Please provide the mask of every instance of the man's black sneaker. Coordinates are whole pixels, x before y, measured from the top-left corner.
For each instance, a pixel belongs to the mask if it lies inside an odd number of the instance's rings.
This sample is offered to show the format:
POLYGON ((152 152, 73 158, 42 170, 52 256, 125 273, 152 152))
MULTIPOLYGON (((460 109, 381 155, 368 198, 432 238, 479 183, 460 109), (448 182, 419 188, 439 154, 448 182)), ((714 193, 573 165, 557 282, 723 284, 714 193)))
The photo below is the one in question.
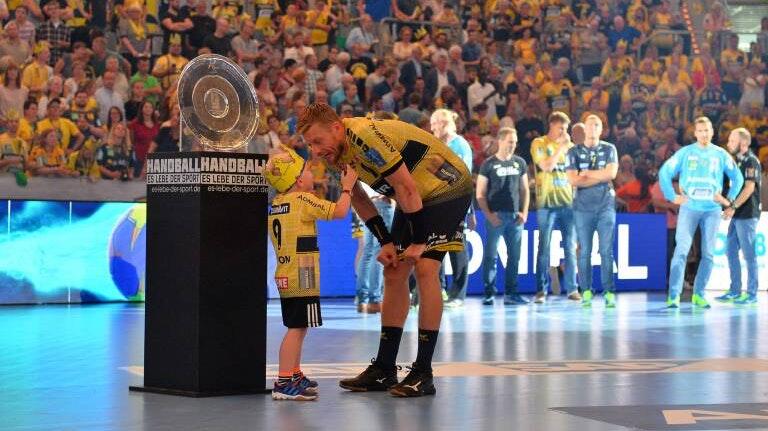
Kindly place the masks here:
POLYGON ((397 384, 397 368, 388 371, 381 368, 372 361, 372 364, 356 377, 348 379, 344 379, 339 382, 339 387, 355 392, 378 391, 386 391, 391 387, 397 384))
POLYGON ((415 363, 413 367, 408 367, 410 370, 409 374, 403 379, 403 381, 393 386, 389 390, 390 394, 397 397, 419 397, 425 395, 435 395, 436 391, 433 381, 433 376, 431 371, 420 370, 415 363))

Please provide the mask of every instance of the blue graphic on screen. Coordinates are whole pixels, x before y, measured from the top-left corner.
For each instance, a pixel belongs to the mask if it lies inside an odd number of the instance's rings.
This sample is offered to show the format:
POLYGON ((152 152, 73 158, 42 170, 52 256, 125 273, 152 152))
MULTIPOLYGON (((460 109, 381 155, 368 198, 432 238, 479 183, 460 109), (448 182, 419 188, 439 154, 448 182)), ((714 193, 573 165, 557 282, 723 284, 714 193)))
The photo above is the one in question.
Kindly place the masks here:
POLYGON ((32 201, 1 201, 5 204, 2 219, 4 231, 0 236, 0 295, 0 303, 83 302, 118 301, 122 300, 141 301, 144 295, 145 220, 146 210, 144 204, 121 203, 95 203, 32 201))
MULTIPOLYGON (((146 205, 131 203, 104 203, 0 200, 0 303, 100 302, 105 301, 143 301, 145 292, 146 221, 146 205)), ((665 288, 666 226, 664 216, 619 214, 615 249, 618 268, 617 290, 652 290, 665 288)), ((350 221, 348 217, 344 220, 318 223, 321 258, 321 295, 327 297, 355 295, 354 259, 358 241, 350 236, 350 221)), ((468 291, 472 294, 483 293, 481 262, 483 253, 481 238, 484 234, 483 214, 478 214, 478 230, 469 236, 470 272, 468 291)), ((519 278, 519 290, 524 293, 535 291, 534 272, 535 216, 531 216, 525 226, 527 260, 523 262, 519 278)), ((275 254, 269 250, 267 280, 254 280, 254 284, 266 283, 272 298, 278 297, 272 277, 275 265, 275 254)), ((503 290, 503 269, 500 264, 496 288, 503 290)), ((599 267, 595 266, 595 278, 599 277, 599 267)))

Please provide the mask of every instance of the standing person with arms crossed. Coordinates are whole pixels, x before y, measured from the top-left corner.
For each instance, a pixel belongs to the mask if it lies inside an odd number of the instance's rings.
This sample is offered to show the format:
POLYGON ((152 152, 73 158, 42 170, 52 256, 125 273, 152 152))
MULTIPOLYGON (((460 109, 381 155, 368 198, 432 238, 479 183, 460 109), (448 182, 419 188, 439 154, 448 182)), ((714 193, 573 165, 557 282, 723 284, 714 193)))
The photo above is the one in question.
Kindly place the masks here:
POLYGON ((715 238, 722 215, 722 206, 731 207, 734 199, 738 196, 744 181, 741 173, 728 152, 712 143, 713 129, 711 121, 706 117, 699 117, 694 121, 696 142, 688 145, 679 150, 664 163, 659 172, 659 183, 666 199, 680 205, 676 234, 676 244, 671 263, 667 307, 674 309, 679 307, 687 256, 697 227, 701 228, 701 259, 694 283, 693 305, 705 309, 711 307, 704 295, 704 290, 709 280, 713 265, 713 250, 715 243, 715 238), (727 199, 721 195, 724 174, 728 176, 731 184, 727 199), (679 195, 673 187, 672 179, 679 175, 679 195))
POLYGON ((521 157, 514 155, 518 140, 515 128, 504 127, 500 129, 497 136, 498 147, 496 154, 490 157, 482 164, 477 178, 476 193, 478 204, 485 215, 486 238, 484 243, 483 266, 483 279, 485 290, 484 305, 493 305, 496 292, 497 248, 499 239, 502 235, 506 244, 507 254, 505 273, 504 305, 528 304, 527 300, 520 296, 517 290, 518 265, 521 253, 522 231, 528 215, 530 195, 526 162, 521 157))
POLYGON ((310 401, 317 398, 318 390, 317 382, 308 379, 302 372, 300 367, 302 347, 308 328, 322 326, 322 319, 319 300, 320 288, 319 254, 316 221, 344 218, 348 214, 351 202, 351 189, 356 182, 357 174, 347 166, 341 180, 343 191, 336 203, 317 198, 313 193, 314 185, 313 175, 304 160, 290 148, 282 146, 283 152, 271 156, 265 169, 265 177, 278 193, 271 204, 268 225, 271 241, 278 258, 275 279, 281 299, 281 307, 284 325, 288 328, 280 346, 278 379, 273 386, 272 398, 276 400, 310 401))
POLYGON ((297 128, 309 145, 314 157, 322 157, 330 167, 338 167, 348 163, 360 174, 359 179, 381 193, 394 198, 398 206, 394 216, 391 235, 368 197, 357 184, 353 191, 353 207, 382 245, 378 260, 385 265, 385 290, 382 308, 382 330, 377 357, 369 367, 356 377, 340 381, 340 387, 354 391, 389 391, 393 396, 410 397, 435 394, 431 364, 437 340, 443 308, 438 271, 446 252, 461 250, 464 235, 459 229, 471 202, 472 180, 464 163, 444 144, 428 132, 398 120, 378 120, 363 117, 340 119, 329 105, 313 103, 302 112, 297 128), (418 344, 417 357, 408 375, 398 384, 395 362, 409 306, 408 277, 415 270, 420 296, 418 344))
MULTIPOLYGON (((468 171, 472 173, 473 157, 472 150, 467 140, 457 133, 456 121, 459 117, 455 112, 445 109, 437 109, 430 118, 430 126, 434 135, 447 145, 449 149, 459 156, 466 166, 468 171)), ((463 306, 466 295, 468 280, 468 268, 469 258, 467 248, 466 238, 464 238, 462 250, 448 252, 453 274, 451 287, 446 289, 448 300, 444 303, 444 307, 454 308, 463 306)), ((468 216, 470 220, 470 229, 474 229, 474 214, 471 207, 468 216)), ((463 233, 466 222, 462 220, 460 227, 463 233)))
POLYGON ((753 304, 757 302, 758 281, 758 268, 755 248, 757 227, 761 212, 760 194, 762 174, 761 164, 757 157, 750 151, 751 135, 746 128, 738 128, 731 131, 727 143, 727 150, 735 157, 737 165, 744 178, 744 185, 738 196, 723 213, 723 219, 732 219, 728 228, 727 243, 727 254, 731 280, 730 290, 725 294, 715 299, 721 302, 732 302, 738 305, 753 304), (742 294, 741 262, 739 258, 739 249, 743 253, 747 271, 747 292, 742 294))
POLYGON ((539 231, 536 277, 537 292, 534 299, 535 303, 541 304, 545 302, 550 282, 549 277, 551 234, 556 222, 560 224, 565 258, 565 284, 568 294, 568 299, 578 301, 582 299, 578 291, 576 280, 575 234, 573 222, 573 192, 566 173, 566 154, 573 146, 567 131, 570 120, 567 115, 559 111, 553 111, 548 118, 549 129, 547 135, 535 139, 531 146, 531 156, 536 168, 536 206, 539 231))
POLYGON ((578 261, 578 269, 579 283, 582 289, 582 305, 591 306, 593 296, 592 287, 592 267, 591 258, 594 233, 597 232, 599 237, 599 251, 601 259, 601 281, 606 307, 613 308, 616 304, 613 270, 614 255, 613 251, 614 231, 616 221, 615 194, 612 183, 618 172, 618 158, 615 146, 600 139, 603 127, 601 119, 596 115, 589 115, 584 122, 585 139, 583 144, 575 146, 567 152, 568 163, 567 172, 569 181, 576 189, 573 205, 574 211, 574 221, 579 248, 578 261))

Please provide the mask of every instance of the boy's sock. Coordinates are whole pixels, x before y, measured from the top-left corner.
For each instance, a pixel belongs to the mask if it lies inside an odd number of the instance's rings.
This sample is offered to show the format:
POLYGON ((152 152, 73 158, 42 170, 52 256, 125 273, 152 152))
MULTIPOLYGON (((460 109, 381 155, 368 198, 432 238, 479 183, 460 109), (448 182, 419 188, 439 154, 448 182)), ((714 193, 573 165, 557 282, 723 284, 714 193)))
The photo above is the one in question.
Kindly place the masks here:
POLYGON ((293 370, 292 374, 292 378, 294 381, 299 380, 303 377, 303 373, 299 367, 297 367, 293 370))
POLYGON ((278 375, 278 385, 283 385, 291 383, 293 377, 293 373, 289 371, 280 371, 278 375))
POLYGON ((382 326, 378 353, 374 364, 385 370, 391 370, 395 368, 396 359, 398 352, 403 330, 403 328, 395 327, 382 326))
POLYGON ((418 345, 417 358, 415 364, 419 369, 431 372, 432 370, 432 360, 439 332, 438 330, 426 330, 420 328, 418 334, 418 345))

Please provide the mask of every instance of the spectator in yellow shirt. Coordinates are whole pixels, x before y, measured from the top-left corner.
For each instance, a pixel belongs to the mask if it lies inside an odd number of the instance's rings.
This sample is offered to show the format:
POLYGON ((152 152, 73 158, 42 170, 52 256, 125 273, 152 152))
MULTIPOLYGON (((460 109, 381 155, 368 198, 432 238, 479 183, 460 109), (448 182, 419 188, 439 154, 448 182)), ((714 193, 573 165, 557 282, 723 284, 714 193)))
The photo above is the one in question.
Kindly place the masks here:
POLYGON ((34 147, 30 152, 28 160, 28 168, 35 176, 63 177, 72 176, 72 172, 66 166, 65 155, 58 140, 56 129, 49 129, 41 133, 42 144, 34 147))
POLYGON ((28 88, 30 97, 36 98, 42 95, 46 89, 50 77, 53 76, 53 69, 48 64, 50 57, 50 50, 47 42, 38 42, 34 49, 34 61, 25 67, 22 76, 22 85, 28 88))
POLYGON ((52 129, 57 132, 57 143, 62 146, 60 148, 68 154, 80 148, 84 140, 84 137, 75 124, 69 120, 61 117, 61 102, 57 97, 48 102, 47 113, 47 117, 37 123, 37 129, 38 133, 42 133, 50 129, 52 129))
POLYGON ((647 87, 650 91, 655 92, 660 80, 659 76, 653 67, 653 61, 649 59, 645 59, 641 61, 639 69, 640 75, 640 82, 647 87))
POLYGON ((564 78, 559 68, 552 68, 552 79, 542 85, 540 92, 542 97, 547 101, 548 106, 551 110, 563 112, 570 116, 575 110, 576 98, 572 83, 568 79, 564 78))
MULTIPOLYGON (((599 77, 592 78, 591 88, 582 93, 582 99, 584 107, 595 106, 595 108, 590 108, 597 112, 607 112, 610 100, 610 95, 603 87, 603 80, 599 77), (593 99, 597 99, 597 106, 592 103, 593 99)), ((607 122, 604 121, 604 130, 610 130, 607 126, 607 122)))
POLYGON ((315 51, 319 61, 321 61, 327 58, 328 52, 329 33, 331 32, 335 25, 332 19, 330 9, 325 1, 321 0, 315 0, 315 8, 307 12, 307 27, 311 29, 310 42, 315 51))
POLYGON ((37 116, 38 108, 37 102, 33 99, 29 99, 25 101, 24 106, 23 116, 19 121, 19 125, 18 136, 23 139, 30 145, 36 136, 37 130, 36 126, 38 120, 37 116))
POLYGON ((12 171, 19 172, 23 172, 24 168, 24 163, 28 155, 28 146, 26 142, 18 136, 19 114, 15 111, 9 111, 6 115, 4 123, 6 131, 0 135, 0 172, 12 171))
POLYGON ((524 29, 522 38, 514 42, 514 49, 515 57, 520 60, 523 65, 530 67, 536 64, 537 60, 537 40, 532 35, 531 29, 524 29))
POLYGON ((100 171, 99 166, 96 162, 94 153, 94 149, 87 146, 85 146, 80 149, 71 153, 67 159, 67 168, 71 171, 73 176, 78 176, 83 177, 91 181, 97 181, 100 177, 100 171))

